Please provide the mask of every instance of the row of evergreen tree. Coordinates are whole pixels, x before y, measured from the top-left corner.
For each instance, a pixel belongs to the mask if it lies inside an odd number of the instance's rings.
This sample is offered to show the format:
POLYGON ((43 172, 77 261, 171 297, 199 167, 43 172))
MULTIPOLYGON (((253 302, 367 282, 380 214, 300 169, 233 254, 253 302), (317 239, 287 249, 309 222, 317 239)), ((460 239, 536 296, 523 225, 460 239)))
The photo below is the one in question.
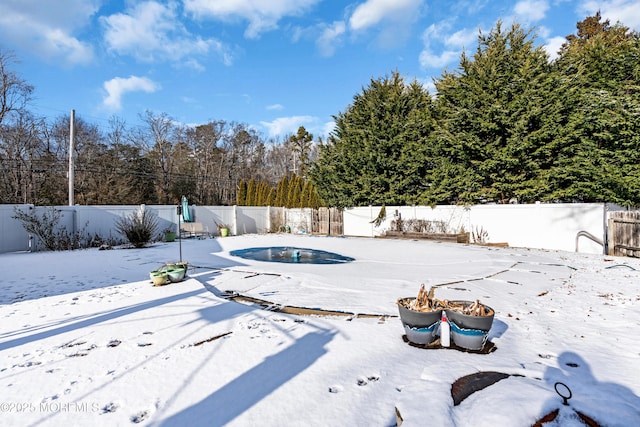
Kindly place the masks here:
POLYGON ((279 180, 276 187, 272 186, 268 183, 261 180, 257 181, 252 178, 247 182, 243 180, 239 182, 239 187, 237 195, 237 205, 242 206, 276 206, 290 208, 317 208, 324 205, 317 192, 313 183, 295 174, 290 176, 286 176, 279 180))
POLYGON ((335 117, 336 128, 325 144, 320 146, 318 159, 311 168, 310 175, 321 197, 331 206, 482 203, 579 202, 611 202, 634 206, 640 205, 640 35, 619 23, 612 25, 598 14, 577 24, 577 34, 569 36, 553 61, 541 45, 536 44, 534 29, 526 30, 516 23, 506 28, 500 22, 487 34, 479 33, 477 49, 473 55, 463 54, 457 70, 444 72, 435 82, 434 97, 417 81, 406 83, 399 72, 371 82, 346 110, 335 117))

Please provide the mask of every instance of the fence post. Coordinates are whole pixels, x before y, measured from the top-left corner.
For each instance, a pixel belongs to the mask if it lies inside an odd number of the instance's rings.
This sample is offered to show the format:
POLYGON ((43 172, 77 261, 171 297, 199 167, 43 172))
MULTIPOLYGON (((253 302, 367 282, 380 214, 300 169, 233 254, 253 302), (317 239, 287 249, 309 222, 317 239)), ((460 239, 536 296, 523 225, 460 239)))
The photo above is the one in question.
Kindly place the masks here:
POLYGON ((615 251, 615 223, 614 219, 610 217, 607 221, 607 227, 606 232, 607 238, 605 244, 606 244, 605 253, 608 255, 613 256, 615 251))
POLYGON ((265 232, 269 234, 272 230, 271 225, 271 206, 267 206, 267 213, 266 228, 265 232))
POLYGON ((237 211, 238 207, 237 205, 233 205, 233 209, 232 226, 232 235, 237 235, 237 211))

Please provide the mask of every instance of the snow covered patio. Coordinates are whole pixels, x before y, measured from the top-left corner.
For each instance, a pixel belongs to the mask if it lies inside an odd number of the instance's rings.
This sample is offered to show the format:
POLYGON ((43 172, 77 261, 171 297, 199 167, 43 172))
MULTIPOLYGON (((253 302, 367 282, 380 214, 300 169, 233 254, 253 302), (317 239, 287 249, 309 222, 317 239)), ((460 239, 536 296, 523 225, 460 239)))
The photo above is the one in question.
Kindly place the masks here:
POLYGON ((529 426, 557 408, 561 411, 554 421, 543 425, 582 426, 576 410, 605 426, 640 424, 640 377, 637 366, 640 354, 637 327, 640 322, 640 259, 560 252, 413 241, 285 235, 247 235, 240 237, 182 241, 182 258, 191 265, 186 281, 153 288, 148 272, 166 262, 179 260, 179 243, 157 243, 150 248, 2 254, 0 260, 3 272, 0 289, 0 422, 4 425, 57 425, 252 426, 310 425, 394 426, 402 416, 402 426, 441 425, 472 426, 529 426), (492 354, 474 354, 448 349, 426 350, 405 344, 396 299, 416 295, 422 282, 428 287, 438 285, 434 296, 440 299, 479 299, 497 311, 489 339, 497 348, 492 354), (326 250, 356 259, 350 263, 330 265, 266 263, 230 256, 232 249, 285 246, 326 250), (450 387, 459 378, 479 372, 500 372, 510 376, 454 404, 450 387), (340 317, 292 315, 227 300, 226 293, 237 293, 281 306, 316 308, 354 314, 340 317), (553 386, 560 380, 573 392, 566 407, 553 386))

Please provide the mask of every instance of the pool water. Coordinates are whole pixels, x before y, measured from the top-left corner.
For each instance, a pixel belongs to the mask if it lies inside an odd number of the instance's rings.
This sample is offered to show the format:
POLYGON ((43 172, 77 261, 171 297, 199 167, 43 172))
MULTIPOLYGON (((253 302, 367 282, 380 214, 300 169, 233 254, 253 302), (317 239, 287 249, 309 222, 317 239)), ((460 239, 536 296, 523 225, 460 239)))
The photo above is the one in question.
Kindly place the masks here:
POLYGON ((256 247, 231 251, 230 255, 257 261, 289 263, 324 264, 339 264, 353 261, 353 258, 345 256, 335 253, 321 250, 304 248, 290 247, 256 247))

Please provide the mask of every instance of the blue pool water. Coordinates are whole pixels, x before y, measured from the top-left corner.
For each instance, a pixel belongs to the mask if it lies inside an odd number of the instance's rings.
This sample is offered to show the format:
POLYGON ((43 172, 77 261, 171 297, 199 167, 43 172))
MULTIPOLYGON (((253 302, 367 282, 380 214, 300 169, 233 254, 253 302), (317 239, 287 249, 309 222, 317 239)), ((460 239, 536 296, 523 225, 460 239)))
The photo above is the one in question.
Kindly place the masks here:
POLYGON ((235 250, 230 252, 231 256, 236 256, 247 259, 268 262, 295 263, 322 264, 339 264, 353 261, 353 258, 326 251, 314 249, 290 247, 257 247, 253 248, 235 250))

